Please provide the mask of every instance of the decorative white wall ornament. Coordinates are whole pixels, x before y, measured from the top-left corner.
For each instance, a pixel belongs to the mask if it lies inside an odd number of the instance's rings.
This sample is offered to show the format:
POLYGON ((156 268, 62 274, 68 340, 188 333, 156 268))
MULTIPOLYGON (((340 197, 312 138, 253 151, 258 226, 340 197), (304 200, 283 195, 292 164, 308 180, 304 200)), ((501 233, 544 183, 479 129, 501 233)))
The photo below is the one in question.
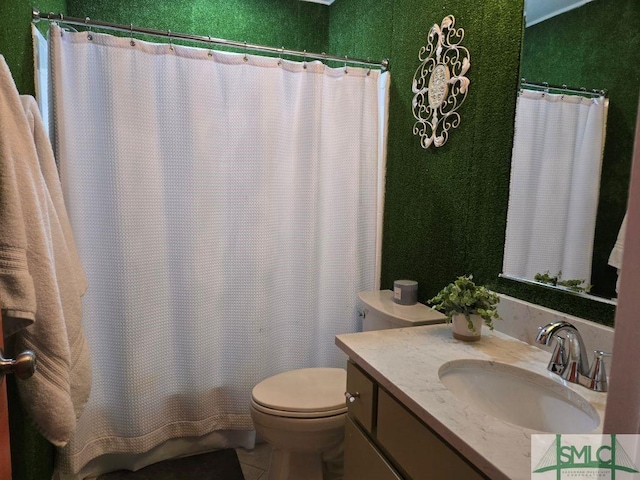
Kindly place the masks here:
POLYGON ((435 23, 429 32, 427 45, 421 47, 418 57, 421 62, 413 77, 412 88, 414 95, 412 103, 413 114, 416 120, 412 133, 421 137, 421 146, 426 149, 433 145, 440 147, 446 143, 450 129, 459 127, 461 119, 458 110, 466 98, 470 81, 465 75, 470 67, 470 54, 467 48, 460 45, 464 37, 464 30, 454 28, 455 20, 454 15, 448 15, 442 21, 440 27, 435 23))

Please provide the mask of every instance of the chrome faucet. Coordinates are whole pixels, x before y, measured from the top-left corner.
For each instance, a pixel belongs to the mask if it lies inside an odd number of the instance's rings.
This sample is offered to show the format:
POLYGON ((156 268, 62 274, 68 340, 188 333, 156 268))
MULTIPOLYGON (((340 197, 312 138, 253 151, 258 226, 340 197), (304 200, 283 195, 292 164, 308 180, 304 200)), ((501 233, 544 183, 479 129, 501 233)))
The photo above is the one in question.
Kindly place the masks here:
POLYGON ((575 326, 567 322, 553 322, 541 327, 536 339, 538 344, 550 345, 552 339, 556 338, 556 345, 547 369, 559 375, 568 382, 577 383, 595 391, 607 392, 607 381, 603 358, 611 354, 595 350, 593 364, 590 368, 586 350, 582 337, 575 326), (559 336, 561 332, 565 336, 559 336))

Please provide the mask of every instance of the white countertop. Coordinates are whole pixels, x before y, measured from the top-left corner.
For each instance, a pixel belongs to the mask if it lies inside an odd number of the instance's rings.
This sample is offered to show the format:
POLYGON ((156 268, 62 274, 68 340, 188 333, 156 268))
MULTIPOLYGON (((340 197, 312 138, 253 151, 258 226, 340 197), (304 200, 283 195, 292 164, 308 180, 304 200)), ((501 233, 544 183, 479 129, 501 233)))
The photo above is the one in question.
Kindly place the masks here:
POLYGON ((483 328, 482 339, 471 344, 453 339, 450 325, 429 325, 423 326, 338 335, 335 342, 352 360, 490 478, 512 480, 531 479, 530 436, 534 433, 544 433, 514 425, 483 413, 456 399, 439 380, 438 370, 444 363, 459 359, 491 360, 523 368, 548 378, 561 385, 565 384, 593 405, 600 415, 600 425, 593 433, 602 432, 606 394, 593 392, 579 385, 567 384, 557 375, 547 371, 546 366, 550 358, 549 353, 501 333, 483 328))

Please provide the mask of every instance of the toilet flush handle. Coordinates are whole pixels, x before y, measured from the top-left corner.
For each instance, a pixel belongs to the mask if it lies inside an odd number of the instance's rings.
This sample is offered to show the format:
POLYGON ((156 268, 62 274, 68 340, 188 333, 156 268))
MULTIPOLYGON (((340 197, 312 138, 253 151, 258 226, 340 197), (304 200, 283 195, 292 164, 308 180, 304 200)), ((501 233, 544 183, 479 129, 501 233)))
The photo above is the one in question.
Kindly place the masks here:
POLYGON ((355 392, 354 394, 348 393, 350 392, 345 392, 345 396, 348 402, 351 403, 355 402, 358 397, 360 396, 359 392, 355 392))

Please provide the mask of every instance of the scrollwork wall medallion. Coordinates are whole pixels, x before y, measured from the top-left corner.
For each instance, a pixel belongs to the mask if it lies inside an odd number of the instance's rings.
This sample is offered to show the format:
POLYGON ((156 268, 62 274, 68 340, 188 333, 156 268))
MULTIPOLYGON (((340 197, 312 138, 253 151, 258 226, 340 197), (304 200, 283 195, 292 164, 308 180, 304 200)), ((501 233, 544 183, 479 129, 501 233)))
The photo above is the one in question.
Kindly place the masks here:
POLYGON ((470 54, 467 48, 461 45, 464 35, 464 29, 454 27, 455 19, 452 14, 442 20, 441 25, 434 24, 429 32, 427 45, 421 47, 418 57, 421 62, 413 77, 412 88, 414 95, 412 105, 413 114, 416 120, 413 129, 413 133, 420 136, 422 147, 426 149, 433 145, 439 147, 445 144, 448 139, 450 129, 457 128, 461 120, 458 110, 466 98, 470 81, 465 75, 470 67, 470 54))

